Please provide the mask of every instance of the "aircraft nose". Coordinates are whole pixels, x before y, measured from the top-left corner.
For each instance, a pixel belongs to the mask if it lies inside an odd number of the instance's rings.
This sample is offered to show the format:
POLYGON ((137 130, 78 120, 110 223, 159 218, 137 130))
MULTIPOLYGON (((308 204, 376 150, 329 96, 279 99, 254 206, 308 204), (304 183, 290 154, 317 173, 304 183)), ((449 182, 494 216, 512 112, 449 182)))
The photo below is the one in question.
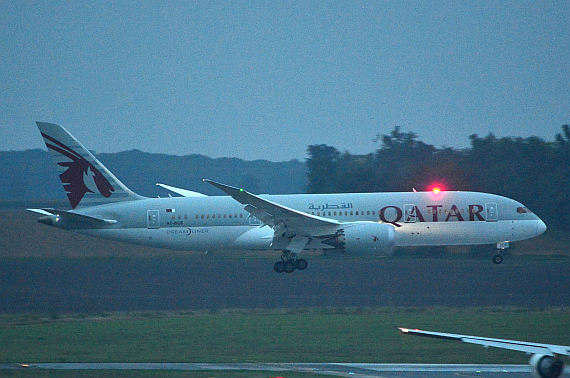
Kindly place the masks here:
POLYGON ((545 232, 547 228, 545 224, 542 220, 539 219, 537 222, 537 235, 539 235, 545 232))

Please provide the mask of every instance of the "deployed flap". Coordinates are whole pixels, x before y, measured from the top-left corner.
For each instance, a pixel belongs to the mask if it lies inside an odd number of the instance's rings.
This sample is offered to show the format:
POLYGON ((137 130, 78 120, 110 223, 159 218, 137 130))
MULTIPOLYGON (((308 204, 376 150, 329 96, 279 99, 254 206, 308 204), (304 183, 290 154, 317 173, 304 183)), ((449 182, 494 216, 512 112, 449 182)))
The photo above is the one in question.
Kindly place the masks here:
POLYGON ((318 229, 334 227, 341 224, 339 221, 322 217, 316 216, 289 208, 259 197, 248 192, 243 189, 240 189, 206 179, 202 180, 222 190, 236 200, 244 205, 246 211, 262 220, 266 224, 274 228, 279 225, 285 225, 288 230, 297 232, 306 235, 313 235, 312 229, 318 229))
POLYGON ((562 355, 570 355, 570 346, 566 346, 550 344, 544 344, 512 340, 490 338, 466 335, 445 333, 426 331, 417 329, 397 328, 404 334, 454 340, 461 341, 467 343, 476 344, 488 347, 493 347, 518 351, 533 354, 542 354, 551 355, 555 354, 562 355))
POLYGON ((157 186, 163 187, 163 188, 178 194, 184 197, 206 197, 206 195, 201 193, 188 190, 175 187, 160 183, 156 183, 157 186))

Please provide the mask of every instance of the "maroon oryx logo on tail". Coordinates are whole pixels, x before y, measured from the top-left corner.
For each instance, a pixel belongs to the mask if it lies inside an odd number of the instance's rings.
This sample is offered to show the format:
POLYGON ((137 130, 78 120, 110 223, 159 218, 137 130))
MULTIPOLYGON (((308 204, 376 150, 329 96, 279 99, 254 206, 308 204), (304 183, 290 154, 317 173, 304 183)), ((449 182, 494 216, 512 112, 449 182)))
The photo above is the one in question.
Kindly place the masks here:
POLYGON ((58 162, 61 167, 68 167, 66 171, 59 175, 61 181, 69 199, 72 208, 75 209, 86 193, 95 193, 96 190, 105 197, 110 197, 115 190, 106 178, 102 175, 100 171, 80 155, 69 147, 47 135, 42 133, 48 148, 70 159, 72 161, 58 162))

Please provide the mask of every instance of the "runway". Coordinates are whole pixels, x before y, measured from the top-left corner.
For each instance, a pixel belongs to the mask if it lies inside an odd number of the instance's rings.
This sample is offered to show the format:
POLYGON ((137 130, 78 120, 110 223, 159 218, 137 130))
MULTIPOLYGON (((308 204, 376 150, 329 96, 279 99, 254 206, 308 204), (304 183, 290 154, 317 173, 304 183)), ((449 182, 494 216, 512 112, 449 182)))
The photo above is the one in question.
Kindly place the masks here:
MULTIPOLYGON (((0 369, 67 370, 152 370, 175 371, 242 371, 297 372, 312 373, 316 375, 329 375, 343 377, 406 377, 410 378, 425 377, 437 378, 462 376, 473 377, 507 377, 511 378, 520 377, 528 377, 531 371, 530 365, 505 365, 449 364, 376 364, 368 363, 364 364, 356 363, 30 363, 26 364, 0 364, 0 369)), ((570 371, 566 369, 563 375, 570 375, 570 371)))
POLYGON ((515 257, 499 266, 492 264, 490 260, 459 259, 365 258, 312 258, 308 270, 287 275, 279 275, 272 271, 272 259, 235 259, 207 256, 191 256, 135 257, 127 258, 41 258, 4 259, 0 265, 0 313, 83 313, 107 311, 163 311, 241 308, 371 307, 390 306, 513 306, 535 308, 541 307, 566 306, 570 305, 570 274, 570 259, 518 261, 515 257))

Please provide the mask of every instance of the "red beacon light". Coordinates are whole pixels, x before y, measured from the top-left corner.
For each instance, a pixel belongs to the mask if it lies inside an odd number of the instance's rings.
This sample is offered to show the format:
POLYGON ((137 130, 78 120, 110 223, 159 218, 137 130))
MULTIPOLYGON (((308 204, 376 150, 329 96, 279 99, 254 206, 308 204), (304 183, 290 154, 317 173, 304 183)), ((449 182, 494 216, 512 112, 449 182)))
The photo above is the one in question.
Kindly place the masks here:
POLYGON ((439 183, 433 183, 429 188, 429 192, 436 196, 440 194, 441 192, 445 190, 444 186, 439 183))

